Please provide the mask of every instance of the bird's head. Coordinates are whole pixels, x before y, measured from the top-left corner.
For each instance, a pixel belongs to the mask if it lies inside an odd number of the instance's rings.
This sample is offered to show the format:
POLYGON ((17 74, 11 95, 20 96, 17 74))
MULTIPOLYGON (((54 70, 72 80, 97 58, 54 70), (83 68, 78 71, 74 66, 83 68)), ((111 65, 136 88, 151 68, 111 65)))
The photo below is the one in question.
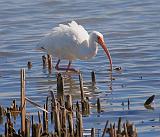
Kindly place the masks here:
POLYGON ((103 36, 100 32, 94 31, 93 32, 93 37, 97 43, 101 45, 101 46, 105 52, 109 60, 110 64, 110 69, 112 72, 112 59, 109 51, 104 40, 103 36))

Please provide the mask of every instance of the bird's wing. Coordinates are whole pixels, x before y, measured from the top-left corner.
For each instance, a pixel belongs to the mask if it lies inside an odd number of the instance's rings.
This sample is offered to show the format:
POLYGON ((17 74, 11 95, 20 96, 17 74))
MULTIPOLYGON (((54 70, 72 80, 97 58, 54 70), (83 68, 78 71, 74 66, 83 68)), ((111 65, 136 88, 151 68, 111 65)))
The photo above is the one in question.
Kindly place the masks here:
POLYGON ((85 30, 83 26, 79 25, 74 21, 72 21, 72 22, 68 24, 70 29, 71 29, 71 32, 72 30, 75 35, 76 40, 80 43, 84 42, 84 41, 89 39, 89 35, 87 31, 85 30))
POLYGON ((71 52, 74 50, 76 46, 84 45, 85 41, 88 41, 89 37, 89 35, 87 31, 80 25, 79 25, 74 21, 70 22, 72 23, 68 23, 68 25, 61 24, 60 23, 58 27, 53 28, 51 32, 47 34, 46 35, 40 42, 38 45, 38 47, 42 49, 48 51, 46 52, 54 54, 58 56, 57 54, 63 51, 60 50, 64 50, 69 49, 66 51, 70 51, 70 54, 74 52, 71 52))

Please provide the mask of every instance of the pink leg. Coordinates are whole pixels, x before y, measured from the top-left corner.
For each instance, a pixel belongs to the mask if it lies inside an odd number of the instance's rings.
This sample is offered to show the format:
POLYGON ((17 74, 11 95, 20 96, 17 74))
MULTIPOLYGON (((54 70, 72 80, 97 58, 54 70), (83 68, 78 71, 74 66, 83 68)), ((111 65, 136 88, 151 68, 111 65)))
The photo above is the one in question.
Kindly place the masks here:
POLYGON ((61 69, 59 67, 60 60, 59 58, 55 67, 56 71, 57 70, 61 69))
POLYGON ((72 61, 69 61, 69 63, 67 67, 67 70, 65 71, 73 71, 77 72, 74 68, 70 68, 72 61))

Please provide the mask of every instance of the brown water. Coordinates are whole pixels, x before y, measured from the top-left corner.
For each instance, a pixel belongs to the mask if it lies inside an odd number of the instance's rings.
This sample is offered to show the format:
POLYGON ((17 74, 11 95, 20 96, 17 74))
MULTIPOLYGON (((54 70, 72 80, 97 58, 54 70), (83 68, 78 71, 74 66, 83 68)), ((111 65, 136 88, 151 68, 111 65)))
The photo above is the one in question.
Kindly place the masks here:
MULTIPOLYGON (((56 70, 50 76, 47 70, 43 69, 41 60, 41 56, 45 53, 35 51, 35 47, 43 36, 53 27, 60 23, 75 20, 82 25, 89 31, 96 30, 104 34, 105 41, 106 41, 110 50, 113 61, 114 67, 121 67, 123 71, 113 71, 113 77, 116 79, 111 82, 107 71, 108 65, 108 60, 104 54, 102 49, 100 49, 96 57, 87 61, 82 61, 78 60, 72 63, 74 67, 81 70, 83 74, 85 95, 89 97, 92 104, 92 112, 90 116, 83 118, 84 122, 84 128, 90 129, 94 126, 95 128, 100 129, 104 128, 105 123, 108 119, 113 122, 117 121, 118 117, 121 116, 124 120, 128 119, 134 123, 138 129, 139 136, 144 137, 151 136, 158 137, 160 133, 160 74, 159 70, 160 66, 159 59, 160 61, 160 36, 160 4, 159 0, 149 1, 128 0, 122 1, 106 0, 87 2, 83 0, 75 1, 70 1, 62 0, 58 1, 48 0, 44 1, 40 0, 35 1, 31 0, 26 1, 22 0, 12 1, 14 0, 1 0, 0 3, 0 104, 6 107, 10 105, 11 101, 15 98, 19 104, 20 89, 19 72, 21 68, 26 68, 27 77, 26 82, 26 92, 27 96, 42 105, 45 103, 45 98, 48 94, 48 90, 56 91, 56 70), (143 104, 147 98, 155 93, 155 100, 152 105, 154 109, 146 109, 143 104), (95 105, 98 96, 101 100, 104 111, 101 115, 97 115, 95 105), (96 84, 94 88, 91 83, 90 73, 93 69, 96 73, 96 84), (33 66, 31 70, 27 70, 27 62, 32 60, 33 66), (128 111, 127 102, 128 98, 130 98, 131 105, 128 111), (124 107, 122 104, 124 101, 124 107)), ((78 76, 74 75, 69 79, 65 79, 65 94, 69 93, 73 95, 74 100, 79 100, 80 96, 78 76)), ((31 105, 27 103, 27 111, 34 115, 38 108, 35 108, 31 105)), ((0 127, 0 134, 4 133, 4 123, 0 127)), ((16 122, 14 127, 20 128, 20 122, 16 122)), ((49 126, 51 130, 53 125, 49 126)), ((56 61, 54 58, 54 65, 56 61)))

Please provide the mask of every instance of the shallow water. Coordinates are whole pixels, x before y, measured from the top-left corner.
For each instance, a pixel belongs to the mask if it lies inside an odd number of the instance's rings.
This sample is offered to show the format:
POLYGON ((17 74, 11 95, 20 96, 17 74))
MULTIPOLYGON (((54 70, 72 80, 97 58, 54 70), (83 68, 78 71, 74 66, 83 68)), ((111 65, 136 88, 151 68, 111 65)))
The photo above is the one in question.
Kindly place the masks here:
MULTIPOLYGON (((104 128, 105 123, 108 119, 115 123, 120 115, 124 120, 127 119, 131 120, 136 125, 140 137, 144 137, 151 136, 158 137, 160 133, 160 97, 159 93, 160 85, 160 74, 159 70, 160 66, 159 62, 160 58, 159 48, 160 44, 160 2, 157 0, 151 1, 127 0, 123 1, 105 0, 98 1, 94 0, 86 2, 85 0, 74 1, 70 0, 59 0, 55 1, 51 0, 39 0, 35 1, 31 0, 26 1, 24 0, 1 0, 0 3, 0 104, 6 107, 9 106, 13 99, 17 99, 17 103, 19 103, 20 89, 19 72, 21 68, 26 68, 27 77, 26 82, 27 87, 26 91, 27 96, 43 105, 45 98, 48 94, 48 89, 56 90, 56 70, 50 76, 47 71, 42 68, 41 56, 45 53, 36 51, 35 47, 38 43, 45 33, 49 32, 52 27, 56 26, 60 23, 68 22, 72 20, 75 20, 86 28, 90 32, 94 30, 100 31, 104 36, 106 42, 111 53, 114 67, 121 67, 123 71, 113 71, 114 80, 110 83, 108 71, 108 60, 100 47, 97 56, 90 60, 86 61, 78 61, 73 62, 73 66, 83 72, 85 95, 89 97, 93 107, 91 117, 84 117, 84 128, 93 128, 93 124, 98 129, 104 128), (154 109, 150 110, 146 109, 143 105, 146 99, 155 93, 155 100, 153 105, 154 109), (94 107, 97 97, 100 97, 104 112, 98 116, 94 107), (96 73, 96 85, 94 88, 91 83, 90 73, 93 69, 96 73), (27 62, 32 60, 33 66, 31 70, 27 70, 27 62), (131 104, 128 111, 127 102, 128 98, 130 98, 131 104), (122 102, 124 102, 124 106, 121 106, 122 102)), ((75 100, 80 99, 78 76, 73 75, 71 79, 65 79, 65 92, 72 94, 75 100)), ((37 112, 37 109, 27 103, 27 111, 31 113, 37 112)), ((0 134, 4 133, 4 126, 0 124, 0 134)), ((20 123, 15 123, 18 128, 20 123)))

